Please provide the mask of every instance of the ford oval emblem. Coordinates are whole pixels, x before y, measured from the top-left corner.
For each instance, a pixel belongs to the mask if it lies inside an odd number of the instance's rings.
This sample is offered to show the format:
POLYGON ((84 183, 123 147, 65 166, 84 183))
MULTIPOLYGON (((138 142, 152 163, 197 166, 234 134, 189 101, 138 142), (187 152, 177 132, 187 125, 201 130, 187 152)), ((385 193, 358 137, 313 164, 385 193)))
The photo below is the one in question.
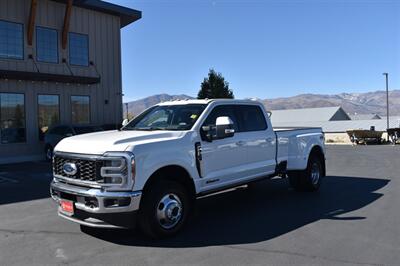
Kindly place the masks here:
POLYGON ((63 171, 65 174, 73 176, 74 175, 77 173, 78 169, 75 163, 65 163, 63 166, 63 171))

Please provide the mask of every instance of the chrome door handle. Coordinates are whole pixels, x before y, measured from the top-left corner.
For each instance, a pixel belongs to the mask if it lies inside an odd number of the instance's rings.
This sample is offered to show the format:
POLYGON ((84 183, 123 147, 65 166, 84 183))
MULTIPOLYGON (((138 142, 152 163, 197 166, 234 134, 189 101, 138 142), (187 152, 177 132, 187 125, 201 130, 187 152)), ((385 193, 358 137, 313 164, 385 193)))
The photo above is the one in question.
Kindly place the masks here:
POLYGON ((268 142, 272 142, 274 140, 272 139, 274 138, 270 137, 265 140, 268 142))
POLYGON ((245 142, 243 141, 239 141, 235 143, 237 144, 235 145, 241 146, 245 145, 245 142))

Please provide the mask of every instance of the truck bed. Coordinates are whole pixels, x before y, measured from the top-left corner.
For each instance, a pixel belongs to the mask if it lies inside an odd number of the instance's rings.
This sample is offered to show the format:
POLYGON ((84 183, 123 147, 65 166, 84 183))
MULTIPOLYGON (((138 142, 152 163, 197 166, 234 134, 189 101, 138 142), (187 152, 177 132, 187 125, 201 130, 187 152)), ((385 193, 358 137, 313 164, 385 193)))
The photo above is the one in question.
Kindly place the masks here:
POLYGON ((324 147, 324 136, 322 128, 298 127, 291 127, 293 128, 286 127, 274 128, 277 138, 277 163, 287 161, 287 170, 304 170, 307 165, 307 159, 310 152, 314 145, 318 144, 322 147, 324 147))

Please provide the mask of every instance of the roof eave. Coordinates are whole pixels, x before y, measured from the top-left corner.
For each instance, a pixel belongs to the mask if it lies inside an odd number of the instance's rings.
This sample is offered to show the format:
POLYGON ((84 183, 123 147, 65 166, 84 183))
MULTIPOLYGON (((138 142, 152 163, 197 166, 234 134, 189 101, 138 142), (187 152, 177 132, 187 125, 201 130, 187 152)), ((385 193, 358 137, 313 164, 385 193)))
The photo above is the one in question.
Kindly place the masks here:
MULTIPOLYGON (((80 7, 96 11, 113 15, 120 17, 120 29, 142 18, 142 12, 137 10, 99 0, 74 0, 73 5, 79 7, 80 7)), ((52 0, 58 2, 65 3, 65 0, 52 0)))

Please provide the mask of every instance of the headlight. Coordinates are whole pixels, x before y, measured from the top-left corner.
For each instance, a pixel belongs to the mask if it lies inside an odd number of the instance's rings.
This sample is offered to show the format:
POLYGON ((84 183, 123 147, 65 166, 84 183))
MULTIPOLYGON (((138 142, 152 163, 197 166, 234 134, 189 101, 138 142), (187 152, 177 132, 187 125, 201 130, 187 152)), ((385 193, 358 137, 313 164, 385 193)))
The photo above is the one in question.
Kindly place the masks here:
POLYGON ((113 184, 122 184, 126 178, 128 174, 127 163, 125 158, 113 158, 111 157, 104 160, 103 167, 101 167, 101 175, 104 179, 104 183, 113 184))
POLYGON ((131 176, 133 184, 135 183, 136 171, 136 167, 135 160, 133 156, 131 156, 131 176))
POLYGON ((103 155, 103 160, 102 166, 99 173, 103 178, 103 182, 106 186, 106 184, 113 185, 113 184, 122 186, 134 184, 135 180, 136 172, 136 168, 134 156, 131 152, 108 152, 103 155))

